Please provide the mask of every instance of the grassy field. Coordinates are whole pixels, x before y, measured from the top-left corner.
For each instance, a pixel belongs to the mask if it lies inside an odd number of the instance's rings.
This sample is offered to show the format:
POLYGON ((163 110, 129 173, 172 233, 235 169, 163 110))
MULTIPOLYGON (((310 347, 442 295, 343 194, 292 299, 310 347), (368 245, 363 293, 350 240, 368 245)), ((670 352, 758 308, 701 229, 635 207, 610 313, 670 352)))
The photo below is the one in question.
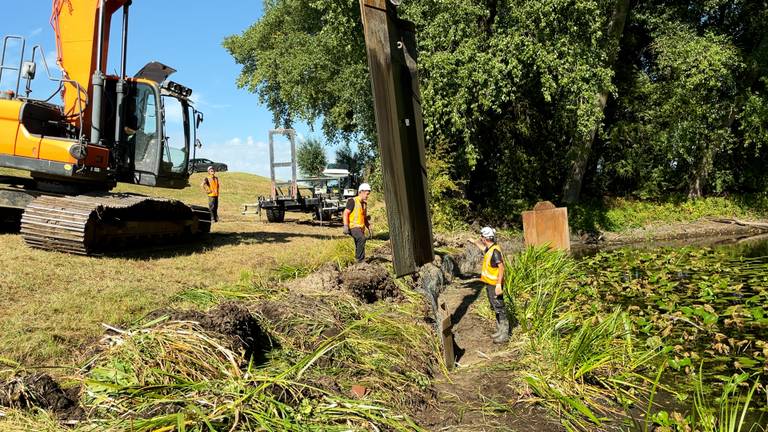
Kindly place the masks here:
MULTIPOLYGON (((118 325, 140 318, 148 312, 169 305, 178 293, 192 289, 207 289, 242 284, 273 274, 280 268, 313 266, 328 260, 336 244, 345 240, 339 227, 323 227, 297 221, 306 219, 305 215, 287 215, 285 224, 270 224, 254 215, 241 215, 241 204, 256 202, 258 195, 268 194, 269 181, 262 177, 246 174, 221 172, 222 188, 220 211, 221 222, 213 226, 211 235, 199 243, 171 246, 154 251, 130 252, 119 256, 101 257, 82 257, 27 248, 18 234, 0 234, 0 294, 5 299, 0 305, 0 356, 27 365, 71 365, 80 360, 89 342, 103 334, 102 323, 118 325)), ((207 199, 199 186, 204 174, 195 174, 190 180, 192 187, 177 191, 122 185, 116 190, 178 199, 191 204, 206 205, 207 199)))

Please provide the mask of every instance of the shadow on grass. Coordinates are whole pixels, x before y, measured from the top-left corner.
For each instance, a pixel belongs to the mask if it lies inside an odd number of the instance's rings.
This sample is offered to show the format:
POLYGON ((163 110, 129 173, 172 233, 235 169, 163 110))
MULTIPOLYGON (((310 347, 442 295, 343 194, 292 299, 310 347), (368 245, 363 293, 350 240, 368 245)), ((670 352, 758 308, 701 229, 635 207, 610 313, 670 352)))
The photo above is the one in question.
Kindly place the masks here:
POLYGON ((233 245, 249 245, 287 243, 292 239, 301 238, 329 239, 333 237, 327 235, 290 232, 214 232, 189 241, 150 245, 123 251, 107 251, 101 255, 106 258, 125 258, 139 260, 145 260, 161 258, 173 258, 206 252, 216 248, 233 245))

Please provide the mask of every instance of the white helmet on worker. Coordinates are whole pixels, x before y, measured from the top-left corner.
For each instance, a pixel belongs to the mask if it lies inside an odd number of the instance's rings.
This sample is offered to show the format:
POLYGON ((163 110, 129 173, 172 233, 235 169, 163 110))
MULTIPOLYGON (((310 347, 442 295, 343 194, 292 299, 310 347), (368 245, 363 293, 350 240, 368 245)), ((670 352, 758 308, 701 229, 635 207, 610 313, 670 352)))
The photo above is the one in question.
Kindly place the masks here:
POLYGON ((482 228, 480 232, 482 237, 488 239, 494 239, 496 235, 496 233, 494 229, 490 227, 487 226, 482 228))
POLYGON ((358 188, 358 192, 367 191, 371 191, 371 186, 367 183, 361 183, 358 188))

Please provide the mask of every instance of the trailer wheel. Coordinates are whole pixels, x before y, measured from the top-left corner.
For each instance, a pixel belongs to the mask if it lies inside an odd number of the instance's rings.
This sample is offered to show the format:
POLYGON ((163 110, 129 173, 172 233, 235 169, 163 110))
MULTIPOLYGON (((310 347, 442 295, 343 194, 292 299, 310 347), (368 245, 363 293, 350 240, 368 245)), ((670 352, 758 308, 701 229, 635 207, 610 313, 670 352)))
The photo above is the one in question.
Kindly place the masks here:
POLYGON ((279 223, 284 221, 285 211, 283 208, 268 208, 266 210, 267 220, 270 222, 275 222, 279 223))

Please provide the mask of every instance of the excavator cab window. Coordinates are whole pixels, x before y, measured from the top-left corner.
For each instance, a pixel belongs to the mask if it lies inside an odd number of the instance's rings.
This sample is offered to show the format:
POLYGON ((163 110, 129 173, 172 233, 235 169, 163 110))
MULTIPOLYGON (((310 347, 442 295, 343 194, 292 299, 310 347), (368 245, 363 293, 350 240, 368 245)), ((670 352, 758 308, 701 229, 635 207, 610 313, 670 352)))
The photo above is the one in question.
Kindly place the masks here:
POLYGON ((161 168, 161 174, 166 174, 185 173, 187 169, 189 143, 191 142, 189 110, 188 105, 185 101, 181 100, 169 95, 163 95, 162 98, 164 116, 163 121, 164 140, 163 145, 161 168))
POLYGON ((130 99, 127 110, 125 131, 127 135, 128 142, 134 147, 134 166, 136 171, 155 173, 157 169, 158 152, 159 148, 158 131, 157 98, 154 89, 150 86, 139 82, 135 89, 134 97, 130 99))

